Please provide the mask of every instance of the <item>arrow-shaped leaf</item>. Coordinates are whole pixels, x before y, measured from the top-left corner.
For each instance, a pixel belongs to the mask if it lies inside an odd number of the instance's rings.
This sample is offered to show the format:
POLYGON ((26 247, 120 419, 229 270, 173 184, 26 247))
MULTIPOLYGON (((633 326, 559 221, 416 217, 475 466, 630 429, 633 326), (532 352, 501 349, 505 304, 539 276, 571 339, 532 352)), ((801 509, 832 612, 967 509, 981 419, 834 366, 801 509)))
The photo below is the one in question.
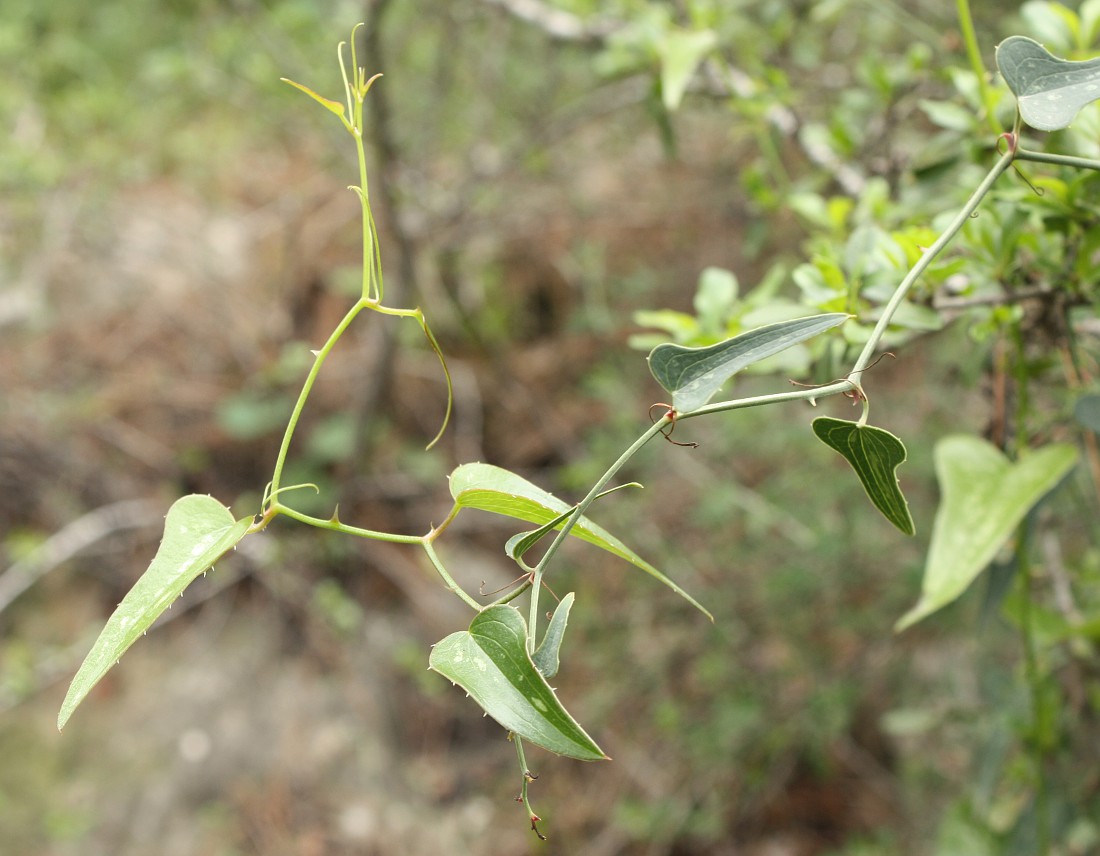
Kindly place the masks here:
MULTIPOLYGON (((541 525, 548 523, 561 515, 563 523, 571 507, 549 493, 516 474, 496 466, 480 463, 471 463, 458 466, 450 475, 450 489, 456 508, 474 508, 541 525)), ((684 598, 713 621, 713 615, 674 582, 627 547, 618 539, 585 517, 579 519, 570 533, 581 539, 624 559, 655 578, 684 598)), ((511 548, 515 553, 517 546, 514 542, 511 548)))
POLYGON ((1083 107, 1100 98, 1100 58, 1086 61, 1069 61, 1052 55, 1038 42, 1024 36, 1011 36, 996 48, 996 63, 1007 84, 1016 97, 1020 115, 1027 124, 1039 130, 1052 131, 1068 127, 1083 107))
POLYGON ((871 501, 890 522, 907 535, 914 535, 915 527, 906 500, 901 491, 896 474, 896 468, 906 460, 906 447, 895 435, 883 429, 854 422, 827 417, 814 419, 812 425, 815 434, 826 444, 838 452, 851 464, 871 501))
POLYGON ((434 646, 429 659, 430 667, 463 688, 486 712, 504 728, 550 751, 582 760, 604 760, 607 756, 564 708, 542 674, 536 668, 526 648, 526 624, 517 610, 507 605, 497 605, 486 609, 475 617, 468 630, 452 633, 434 646))
POLYGON ((669 343, 658 345, 647 357, 651 372, 660 385, 672 395, 672 406, 681 414, 687 414, 705 405, 732 375, 752 364, 839 325, 851 316, 843 313, 831 313, 780 322, 755 329, 709 347, 691 348, 669 343))
POLYGON ((955 436, 942 439, 935 448, 935 467, 943 495, 936 515, 922 586, 922 594, 918 604, 897 622, 895 630, 903 630, 957 599, 990 563, 1005 544, 1024 517, 1075 465, 1077 454, 1072 445, 1056 444, 1031 452, 1014 464, 992 444, 973 436, 955 436))
POLYGON ((325 98, 309 88, 292 80, 285 78, 280 78, 280 80, 292 86, 306 94, 318 103, 335 114, 343 118, 344 114, 344 105, 340 102, 325 98))
POLYGON ((207 495, 189 495, 176 500, 167 514, 163 539, 152 562, 114 611, 71 683, 58 717, 58 729, 63 728, 75 709, 122 655, 174 601, 196 577, 207 570, 242 539, 252 522, 251 516, 235 521, 228 508, 207 495))

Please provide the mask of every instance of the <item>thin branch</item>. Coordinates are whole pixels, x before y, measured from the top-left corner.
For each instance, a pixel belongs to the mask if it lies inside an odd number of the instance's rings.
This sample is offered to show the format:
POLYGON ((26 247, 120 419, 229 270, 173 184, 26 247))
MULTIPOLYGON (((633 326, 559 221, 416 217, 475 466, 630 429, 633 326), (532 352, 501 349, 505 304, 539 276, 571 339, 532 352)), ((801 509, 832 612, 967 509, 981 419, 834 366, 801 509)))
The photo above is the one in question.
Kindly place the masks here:
POLYGON ((514 17, 534 26, 551 38, 558 41, 589 43, 599 43, 623 26, 622 22, 599 18, 585 20, 571 13, 555 8, 540 0, 483 0, 486 4, 495 6, 505 11, 514 17))
POLYGON ((33 553, 11 565, 0 577, 0 614, 4 611, 15 599, 45 575, 97 542, 115 533, 131 529, 150 528, 163 524, 163 513, 147 500, 126 500, 103 506, 88 513, 70 523, 50 537, 33 553))

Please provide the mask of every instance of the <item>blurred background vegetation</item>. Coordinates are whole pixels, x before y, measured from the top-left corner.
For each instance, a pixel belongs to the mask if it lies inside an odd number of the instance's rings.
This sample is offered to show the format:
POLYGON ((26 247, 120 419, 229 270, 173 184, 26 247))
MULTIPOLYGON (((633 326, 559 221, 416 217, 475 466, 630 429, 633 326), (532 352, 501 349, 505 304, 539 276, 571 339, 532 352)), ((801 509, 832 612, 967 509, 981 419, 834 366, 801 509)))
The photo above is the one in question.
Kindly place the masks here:
MULTIPOLYGON (((936 495, 930 449, 946 433, 989 428, 992 391, 982 382, 992 340, 962 326, 896 338, 899 356, 866 377, 879 423, 905 438, 911 460, 901 472, 919 532, 906 541, 875 515, 858 484, 808 430, 812 415, 852 413, 843 399, 808 408, 750 410, 678 428, 699 450, 653 444, 628 473, 648 489, 602 502, 595 517, 695 594, 718 618, 713 627, 659 585, 595 551, 573 548, 549 581, 556 592, 578 591, 558 690, 615 763, 588 766, 533 751, 534 798, 551 840, 539 845, 512 799, 520 784, 504 733, 426 667, 428 646, 469 620, 409 551, 278 524, 197 583, 58 735, 52 724, 65 686, 105 618, 151 558, 166 507, 183 492, 211 492, 241 515, 257 506, 309 357, 358 291, 359 232, 353 149, 337 122, 278 79, 284 75, 337 98, 335 43, 365 19, 364 66, 385 75, 369 95, 371 178, 390 303, 424 306, 455 374, 456 418, 438 453, 423 454, 445 405, 435 361, 415 330, 370 322, 340 345, 307 412, 287 479, 320 485, 316 509, 371 528, 421 533, 449 509, 445 476, 458 462, 484 460, 511 468, 564 496, 579 496, 647 422, 647 406, 661 397, 636 346, 643 324, 698 333, 716 310, 697 283, 706 267, 732 270, 742 299, 759 283, 794 296, 810 274, 791 274, 852 218, 892 229, 925 226, 958 201, 996 140, 976 116, 953 2, 777 1, 428 0, 174 0, 160 3, 6 0, 0 28, 0 112, 8 131, 0 151, 0 851, 15 854, 519 854, 982 854, 991 850, 997 810, 1011 827, 1014 795, 999 790, 1013 723, 1024 708, 1015 635, 973 597, 898 638, 891 625, 915 601, 936 495), (679 37, 704 30, 724 64, 701 63, 680 100, 660 76, 679 37)), ((464 580, 491 590, 509 581, 500 522, 476 517, 440 546, 464 580)), ((986 65, 998 40, 1028 29, 1028 14, 984 9, 976 27, 986 65)), ((774 390, 783 376, 739 381, 739 390, 774 390)), ((816 380, 831 380, 842 354, 819 360, 816 380)), ((1097 844, 1081 825, 1077 853, 1097 844)))

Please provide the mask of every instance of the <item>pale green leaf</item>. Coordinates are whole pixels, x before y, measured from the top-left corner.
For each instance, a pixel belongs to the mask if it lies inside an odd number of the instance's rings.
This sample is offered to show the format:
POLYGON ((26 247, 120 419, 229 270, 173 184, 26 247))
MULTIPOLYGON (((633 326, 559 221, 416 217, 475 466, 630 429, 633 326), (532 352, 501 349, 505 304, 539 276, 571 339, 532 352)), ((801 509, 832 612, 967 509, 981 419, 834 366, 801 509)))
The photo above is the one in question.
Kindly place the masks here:
POLYGON ((117 663, 122 655, 182 593, 187 586, 241 540, 252 523, 251 516, 235 521, 227 507, 211 497, 204 495, 189 495, 176 500, 167 514, 162 542, 151 564, 126 595, 113 613, 72 681, 58 716, 58 729, 63 728, 75 709, 104 675, 117 663))
POLYGON ((957 599, 991 562, 1006 543, 1025 516, 1075 465, 1077 454, 1072 445, 1055 444, 1028 453, 1014 464, 992 444, 974 436, 952 436, 939 441, 935 451, 935 468, 943 496, 935 518, 919 603, 896 623, 896 630, 905 629, 957 599))
POLYGON ((507 605, 497 605, 486 609, 475 617, 468 630, 452 633, 434 646, 429 659, 430 667, 461 687, 501 726, 525 739, 550 751, 582 760, 602 760, 608 757, 565 709, 528 654, 526 624, 517 610, 507 605))
MULTIPOLYGON (((471 463, 458 466, 450 475, 450 490, 457 508, 476 508, 543 526, 561 515, 563 521, 572 508, 549 493, 516 474, 496 466, 480 463, 471 463)), ((674 582, 627 547, 617 538, 585 517, 580 518, 570 533, 627 561, 652 576, 677 593, 713 620, 712 614, 674 582)))
POLYGON ((854 422, 827 417, 813 419, 812 427, 815 434, 826 444, 838 452, 851 464, 871 501, 887 519, 905 534, 914 535, 915 527, 907 502, 900 488, 896 473, 897 467, 906 460, 905 446, 895 435, 883 429, 854 422))
POLYGON ((841 324, 851 316, 844 313, 830 313, 780 322, 749 331, 712 346, 693 348, 667 343, 655 347, 647 358, 651 372, 660 385, 672 395, 672 407, 682 415, 703 407, 732 375, 750 365, 841 324))
MULTIPOLYGON (((557 516, 537 529, 532 531, 520 533, 509 538, 505 546, 505 552, 509 557, 522 564, 523 556, 543 538, 563 524, 576 510, 578 506, 573 506, 563 513, 557 516)), ((634 487, 641 488, 641 483, 631 482, 614 487, 597 494, 596 499, 602 498, 610 494, 626 488, 634 487)))
POLYGON ((689 83, 701 61, 717 44, 717 35, 711 30, 691 31, 675 28, 669 30, 658 47, 661 63, 661 91, 662 101, 666 110, 673 111, 677 109, 689 83))
POLYGON ((343 103, 328 99, 318 94, 308 87, 286 78, 279 78, 284 82, 298 89, 335 114, 344 117, 345 107, 343 103))
POLYGON ((1084 61, 1070 61, 1054 56, 1035 40, 1021 36, 1012 36, 1002 42, 996 49, 996 62, 1003 77, 1016 98, 1021 118, 1032 127, 1046 132, 1068 127, 1083 107, 1100 98, 1100 58, 1084 61))
POLYGON ((542 641, 533 656, 533 661, 536 667, 545 678, 550 679, 557 674, 559 667, 559 653, 571 608, 576 597, 572 592, 565 595, 556 608, 547 627, 542 641))

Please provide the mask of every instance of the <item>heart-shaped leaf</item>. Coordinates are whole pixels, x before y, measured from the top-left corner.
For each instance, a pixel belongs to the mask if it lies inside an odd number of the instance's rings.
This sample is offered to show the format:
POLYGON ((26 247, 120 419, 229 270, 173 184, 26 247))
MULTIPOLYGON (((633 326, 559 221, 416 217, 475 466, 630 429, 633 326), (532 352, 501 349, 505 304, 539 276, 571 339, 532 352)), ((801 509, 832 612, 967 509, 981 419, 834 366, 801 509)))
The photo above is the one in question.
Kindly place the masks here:
POLYGON ((1070 61, 1053 56, 1038 42, 1022 36, 1011 36, 996 48, 996 63, 1007 84, 1016 97, 1020 115, 1027 124, 1039 130, 1052 131, 1068 127, 1083 107, 1100 98, 1100 58, 1086 61, 1070 61))
POLYGON ((429 659, 430 667, 462 688, 502 727, 550 751, 582 760, 604 760, 607 756, 563 707, 544 677, 535 666, 526 648, 526 624, 517 610, 507 604, 488 607, 475 617, 468 630, 452 633, 434 646, 429 659))
POLYGON ((189 495, 176 500, 167 514, 162 542, 152 562, 114 611, 71 683, 58 715, 58 729, 63 728, 75 709, 122 655, 180 595, 189 584, 242 539, 252 522, 251 516, 235 521, 229 509, 213 498, 205 495, 189 495))
POLYGON ((1072 445, 1056 444, 1033 451, 1014 464, 992 444, 973 436, 952 436, 939 441, 935 450, 935 468, 943 496, 935 518, 919 603, 896 623, 896 630, 903 630, 957 599, 990 563, 1026 515, 1075 465, 1077 454, 1072 445))
POLYGON ((559 667, 559 653, 571 608, 576 596, 572 592, 565 595, 555 610, 547 627, 542 641, 533 656, 533 661, 536 667, 543 676, 548 679, 553 677, 557 674, 559 667))
POLYGON ((780 322, 746 332, 720 343, 708 347, 692 348, 669 343, 658 345, 648 356, 650 371, 661 386, 672 395, 672 407, 681 414, 687 414, 705 405, 732 375, 752 364, 839 325, 851 316, 844 313, 831 313, 780 322))
POLYGON ((915 531, 914 523, 896 475, 897 467, 906 460, 906 447, 895 435, 883 429, 828 417, 820 417, 813 421, 812 426, 815 433, 824 443, 838 452, 851 464, 871 501, 890 522, 907 535, 913 535, 915 531))
MULTIPOLYGON (((482 463, 471 463, 458 466, 450 475, 450 489, 456 508, 474 508, 541 525, 552 522, 560 516, 561 520, 555 528, 562 526, 572 507, 518 475, 502 468, 482 463)), ((571 534, 624 559, 661 582, 684 598, 713 621, 712 614, 678 585, 627 547, 619 539, 583 516, 571 530, 571 534)), ((515 552, 518 546, 514 541, 510 549, 515 552)))

